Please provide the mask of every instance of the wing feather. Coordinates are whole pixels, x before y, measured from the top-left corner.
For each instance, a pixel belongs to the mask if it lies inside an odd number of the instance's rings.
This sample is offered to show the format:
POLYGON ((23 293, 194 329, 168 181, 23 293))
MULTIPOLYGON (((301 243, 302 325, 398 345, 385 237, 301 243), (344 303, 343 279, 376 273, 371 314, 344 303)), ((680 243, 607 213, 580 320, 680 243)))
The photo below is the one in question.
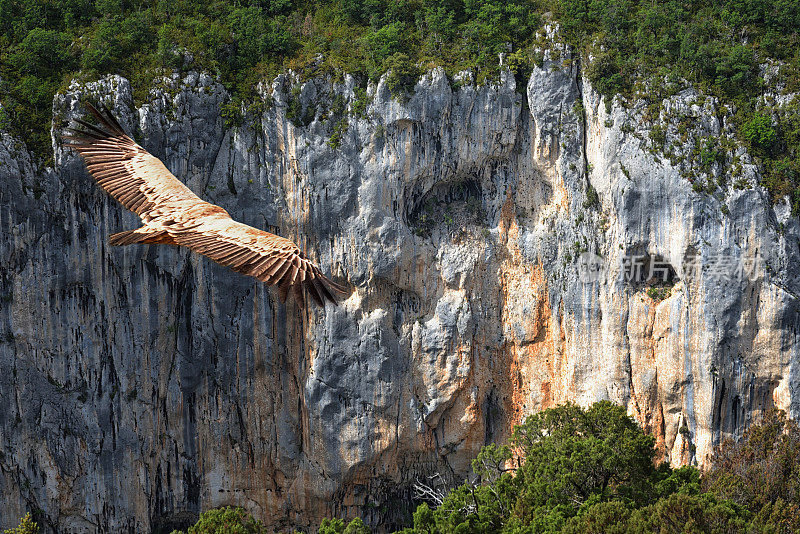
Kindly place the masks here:
POLYGON ((125 133, 121 126, 109 111, 103 107, 102 112, 87 103, 87 107, 99 124, 94 125, 79 119, 75 120, 83 129, 70 128, 71 135, 63 137, 68 141, 67 146, 75 150, 83 156, 90 174, 97 180, 100 186, 126 207, 141 217, 146 222, 150 219, 149 212, 169 202, 182 201, 203 202, 192 191, 169 172, 162 162, 150 154, 125 133))
POLYGON ((291 284, 295 298, 300 306, 303 307, 305 306, 304 290, 304 286, 299 283, 291 284))
POLYGON ((277 257, 267 256, 262 259, 256 263, 249 269, 245 273, 245 274, 261 279, 262 274, 268 269, 275 263, 281 259, 277 257))
POLYGON ((293 242, 276 235, 237 222, 227 218, 224 223, 217 221, 206 222, 189 226, 176 225, 169 227, 168 231, 175 242, 207 256, 213 260, 242 274, 254 277, 270 285, 278 284, 279 298, 284 302, 290 292, 301 306, 305 304, 305 292, 307 291, 315 302, 322 306, 326 300, 337 304, 337 300, 328 288, 335 288, 311 261, 304 258, 300 250, 293 242))
POLYGON ((258 260, 259 255, 250 249, 245 248, 243 249, 239 249, 234 253, 230 256, 229 260, 232 266, 238 268, 243 266, 252 264, 252 262, 258 260))
POLYGON ((268 279, 264 281, 271 285, 279 282, 283 280, 285 274, 291 266, 289 261, 288 261, 283 257, 281 262, 274 274, 270 275, 268 279))
POLYGON ((285 304, 291 284, 286 276, 282 281, 279 286, 279 297, 281 301, 285 304))
POLYGON ((279 278, 288 267, 288 265, 285 261, 286 257, 282 254, 276 254, 277 261, 267 270, 265 271, 264 275, 268 277, 268 279, 274 277, 279 278))
POLYGON ((292 262, 291 266, 291 270, 288 274, 289 282, 290 284, 294 284, 298 274, 299 269, 297 265, 295 263, 297 262, 292 262))
POLYGON ((315 278, 316 278, 314 265, 305 273, 305 277, 304 286, 307 292, 318 305, 323 305, 325 298, 317 289, 314 283, 315 278))
POLYGON ((312 280, 315 287, 320 294, 329 300, 335 300, 333 296, 325 285, 325 284, 321 282, 318 278, 312 280))

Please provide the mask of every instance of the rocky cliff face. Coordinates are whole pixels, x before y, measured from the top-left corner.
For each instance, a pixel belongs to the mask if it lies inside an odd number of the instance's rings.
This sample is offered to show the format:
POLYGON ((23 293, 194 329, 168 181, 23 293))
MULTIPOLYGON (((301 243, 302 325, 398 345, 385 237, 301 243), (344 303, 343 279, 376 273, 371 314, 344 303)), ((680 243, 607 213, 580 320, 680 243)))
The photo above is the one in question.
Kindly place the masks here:
POLYGON ((405 103, 392 98, 384 81, 359 94, 352 79, 297 82, 284 76, 262 89, 263 104, 246 109, 239 124, 227 126, 220 108, 229 99, 223 88, 205 75, 167 78, 153 89, 146 105, 136 109, 127 80, 117 77, 73 88, 55 100, 54 168, 40 171, 20 144, 6 135, 0 141, 0 498, 0 526, 8 527, 32 507, 45 527, 58 532, 149 532, 191 521, 207 507, 241 505, 276 529, 312 526, 325 516, 361 516, 371 523, 391 526, 409 509, 410 483, 438 472, 451 482, 464 477, 481 445, 506 439, 512 425, 529 413, 567 401, 614 400, 656 436, 661 455, 674 463, 705 462, 715 445, 772 405, 799 414, 798 224, 785 203, 774 204, 756 184, 756 171, 740 148, 736 180, 715 162, 702 175, 721 184, 713 194, 691 183, 681 163, 702 138, 730 137, 729 113, 714 102, 687 90, 670 98, 654 117, 641 102, 627 108, 600 98, 582 77, 579 62, 562 49, 558 61, 550 52, 522 88, 509 73, 491 85, 475 86, 466 75, 451 83, 439 69, 426 74, 405 103), (141 143, 198 193, 243 222, 293 238, 353 293, 337 307, 304 311, 280 304, 266 287, 186 251, 161 246, 107 247, 108 234, 137 226, 137 219, 103 194, 59 139, 60 121, 79 115, 82 100, 102 98, 141 143), (665 285, 633 275, 632 267, 669 274, 665 285), (733 264, 757 269, 734 277, 718 267, 733 264))

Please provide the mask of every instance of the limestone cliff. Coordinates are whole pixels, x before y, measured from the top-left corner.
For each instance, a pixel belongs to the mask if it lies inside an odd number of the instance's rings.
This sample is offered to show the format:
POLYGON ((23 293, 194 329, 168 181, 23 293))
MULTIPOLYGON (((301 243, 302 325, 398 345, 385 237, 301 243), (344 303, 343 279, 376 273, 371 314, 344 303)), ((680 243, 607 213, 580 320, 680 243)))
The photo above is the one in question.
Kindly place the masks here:
POLYGON ((352 79, 298 81, 284 75, 262 88, 260 105, 232 112, 225 90, 206 74, 166 78, 153 88, 146 104, 136 109, 128 82, 116 76, 83 86, 76 84, 54 101, 54 167, 40 171, 20 143, 3 134, 0 149, 0 527, 10 527, 32 506, 49 531, 147 532, 168 529, 215 505, 238 504, 277 529, 315 525, 322 517, 359 515, 370 523, 392 527, 409 510, 411 482, 436 472, 453 481, 467 475, 470 460, 485 443, 505 440, 512 425, 530 413, 560 403, 612 399, 657 436, 660 453, 674 463, 705 462, 716 443, 739 432, 762 410, 774 406, 799 414, 798 224, 784 201, 774 204, 757 184, 757 171, 741 148, 737 181, 717 165, 704 171, 721 186, 712 194, 693 185, 679 163, 702 137, 730 137, 729 111, 689 90, 668 99, 654 118, 640 102, 628 107, 601 98, 581 75, 580 63, 565 48, 534 69, 524 88, 508 72, 494 83, 477 86, 466 74, 451 82, 439 68, 424 75, 406 102, 392 97, 384 80, 359 93, 352 79), (222 206, 240 221, 293 238, 338 281, 350 284, 354 291, 339 307, 304 311, 280 304, 266 287, 185 250, 157 246, 109 248, 107 235, 136 226, 137 219, 103 194, 60 140, 62 122, 81 113, 80 103, 89 97, 103 99, 144 146, 201 196, 222 206), (658 288, 628 275, 631 257, 662 266, 672 279, 658 288), (752 276, 720 276, 714 259, 762 267, 752 276), (581 270, 586 257, 602 266, 604 275, 588 279, 581 270))

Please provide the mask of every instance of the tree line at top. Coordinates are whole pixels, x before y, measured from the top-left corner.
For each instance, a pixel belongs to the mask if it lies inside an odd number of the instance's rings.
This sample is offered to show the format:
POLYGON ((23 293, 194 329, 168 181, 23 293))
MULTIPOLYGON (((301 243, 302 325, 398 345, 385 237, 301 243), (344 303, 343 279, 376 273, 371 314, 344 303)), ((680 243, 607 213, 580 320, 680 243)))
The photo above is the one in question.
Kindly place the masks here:
POLYGON ((199 70, 214 74, 238 100, 253 99, 256 84, 289 68, 309 76, 322 73, 353 73, 364 83, 390 70, 401 72, 400 90, 408 90, 419 73, 434 65, 443 65, 450 74, 471 68, 479 81, 497 76, 501 52, 521 80, 541 58, 541 26, 550 20, 559 23, 563 38, 576 48, 596 89, 608 97, 619 95, 657 101, 663 98, 664 79, 688 83, 735 106, 737 133, 762 165, 764 184, 775 196, 792 195, 800 201, 800 105, 781 113, 759 99, 766 88, 761 67, 769 61, 779 62, 778 77, 787 93, 800 91, 800 3, 795 0, 670 0, 662 2, 631 0, 259 0, 193 2, 189 0, 0 0, 0 127, 21 138, 40 157, 48 153, 52 97, 72 79, 90 80, 111 72, 131 79, 137 103, 144 102, 155 77, 175 71, 199 70))

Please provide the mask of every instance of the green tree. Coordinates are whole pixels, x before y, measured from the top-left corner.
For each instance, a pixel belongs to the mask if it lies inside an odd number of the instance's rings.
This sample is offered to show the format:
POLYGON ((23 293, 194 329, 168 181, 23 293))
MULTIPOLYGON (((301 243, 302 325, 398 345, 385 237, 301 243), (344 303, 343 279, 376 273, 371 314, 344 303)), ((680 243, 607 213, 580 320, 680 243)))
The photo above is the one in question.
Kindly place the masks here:
POLYGON ((750 91, 755 87, 758 66, 753 49, 744 45, 724 46, 715 61, 716 70, 714 82, 722 91, 732 96, 736 96, 750 91))
MULTIPOLYGON (((704 477, 695 467, 670 468, 666 463, 654 467, 652 442, 626 414, 623 408, 601 401, 585 409, 569 403, 531 416, 515 429, 509 446, 490 445, 483 448, 472 464, 478 480, 454 488, 434 510, 426 503, 420 504, 413 516, 413 525, 399 532, 406 534, 496 533, 627 534, 717 534, 752 533, 787 534, 800 531, 800 459, 800 428, 779 412, 770 413, 763 423, 751 427, 739 443, 725 442, 714 458, 716 463, 704 477)), ((319 534, 339 534, 346 531, 342 520, 326 521, 319 534)))
POLYGON ((413 515, 413 529, 412 531, 418 534, 435 534, 436 530, 436 524, 434 512, 430 508, 427 503, 423 503, 417 507, 417 508, 413 515))
POLYGON ((284 22, 279 18, 270 18, 264 10, 257 6, 252 5, 247 7, 234 9, 228 17, 228 24, 233 34, 236 48, 236 56, 240 69, 255 65, 266 56, 272 54, 288 54, 294 49, 295 43, 284 22))
POLYGON ((601 502, 589 507, 580 515, 572 518, 566 523, 561 531, 565 534, 623 534, 627 532, 631 511, 624 503, 615 500, 613 501, 601 502))
POLYGON ((592 15, 591 4, 590 0, 557 0, 555 4, 557 16, 562 23, 563 30, 567 36, 572 42, 579 43, 585 39, 586 35, 591 33, 594 29, 595 21, 592 15))
MULTIPOLYGON (((200 517, 197 523, 188 529, 188 534, 265 534, 269 532, 260 521, 249 515, 244 509, 237 507, 222 507, 204 512, 200 517)), ((174 530, 173 534, 181 534, 174 530)))
POLYGON ((800 505, 795 502, 787 502, 780 498, 773 503, 768 503, 764 505, 750 522, 749 532, 758 532, 768 534, 785 534, 800 532, 800 505))
POLYGON ((94 32, 88 40, 82 54, 81 61, 82 68, 105 73, 120 71, 137 57, 153 50, 156 37, 152 31, 154 26, 146 13, 134 13, 127 17, 115 16, 105 18, 99 22, 94 32))
POLYGON ((384 64, 388 72, 386 83, 392 94, 401 99, 406 99, 408 93, 412 92, 415 85, 421 74, 420 70, 407 54, 400 52, 388 58, 384 64))
POLYGON ((788 419, 782 411, 771 411, 762 423, 747 430, 739 443, 726 442, 712 460, 712 469, 703 477, 704 489, 757 513, 767 505, 773 506, 780 502, 800 505, 800 443, 800 428, 797 423, 788 419))
POLYGON ((499 53, 512 52, 513 44, 525 39, 540 23, 540 17, 530 9, 530 3, 518 0, 464 0, 465 21, 461 26, 461 31, 464 36, 466 48, 476 65, 483 67, 496 63, 499 53))
POLYGON ((414 515, 413 532, 425 533, 476 532, 583 532, 624 531, 633 509, 678 492, 695 497, 699 491, 699 473, 692 467, 673 471, 666 463, 656 468, 654 464, 654 438, 646 435, 621 407, 605 401, 585 409, 573 404, 559 406, 528 417, 525 422, 515 428, 509 446, 487 445, 473 462, 473 470, 479 478, 478 483, 466 483, 450 492, 439 507, 432 511, 427 505, 420 505, 414 515))
POLYGON ((514 431, 512 444, 520 449, 525 461, 514 480, 523 488, 517 511, 522 517, 539 507, 560 505, 577 508, 591 499, 605 500, 618 497, 639 502, 647 501, 653 495, 657 472, 654 466, 654 438, 645 434, 637 424, 626 414, 624 409, 604 400, 593 405, 587 411, 574 404, 568 404, 532 415, 514 431))
POLYGON ((426 28, 430 35, 430 39, 436 43, 437 47, 453 41, 457 33, 457 21, 463 14, 463 3, 455 1, 424 0, 423 5, 424 20, 426 28))
POLYGON ((611 52, 602 52, 595 57, 586 69, 586 75, 599 92, 605 96, 610 98, 617 94, 627 94, 630 90, 630 80, 620 64, 616 55, 611 52))
POLYGON ((318 530, 318 534, 343 534, 344 528, 345 528, 343 520, 338 518, 331 519, 327 519, 327 518, 322 520, 318 530))
POLYGON ((747 522, 750 516, 748 511, 727 500, 721 499, 710 493, 704 493, 693 495, 682 492, 678 492, 661 499, 654 504, 637 509, 631 515, 627 532, 667 534, 675 532, 690 533, 732 533, 746 532, 747 522))
POLYGON ((742 125, 741 130, 743 137, 749 144, 751 148, 756 154, 763 155, 772 151, 778 139, 777 133, 772 123, 772 118, 763 114, 759 113, 754 115, 742 125))
POLYGON ((369 73, 371 78, 376 79, 386 71, 389 67, 387 63, 393 55, 400 54, 404 47, 404 36, 406 32, 405 24, 401 22, 396 22, 388 24, 373 32, 368 33, 361 41, 370 60, 369 73))
POLYGON ((359 518, 355 518, 346 525, 342 519, 334 518, 336 519, 323 519, 318 530, 318 534, 371 534, 371 529, 359 518))
POLYGON ((344 534, 371 534, 371 529, 359 518, 355 518, 349 522, 342 533, 344 534))
POLYGON ((49 30, 41 28, 33 28, 24 38, 15 51, 11 53, 8 59, 9 63, 23 75, 31 75, 40 78, 58 78, 61 69, 71 67, 72 59, 68 51, 70 38, 67 34, 53 30, 49 30))

